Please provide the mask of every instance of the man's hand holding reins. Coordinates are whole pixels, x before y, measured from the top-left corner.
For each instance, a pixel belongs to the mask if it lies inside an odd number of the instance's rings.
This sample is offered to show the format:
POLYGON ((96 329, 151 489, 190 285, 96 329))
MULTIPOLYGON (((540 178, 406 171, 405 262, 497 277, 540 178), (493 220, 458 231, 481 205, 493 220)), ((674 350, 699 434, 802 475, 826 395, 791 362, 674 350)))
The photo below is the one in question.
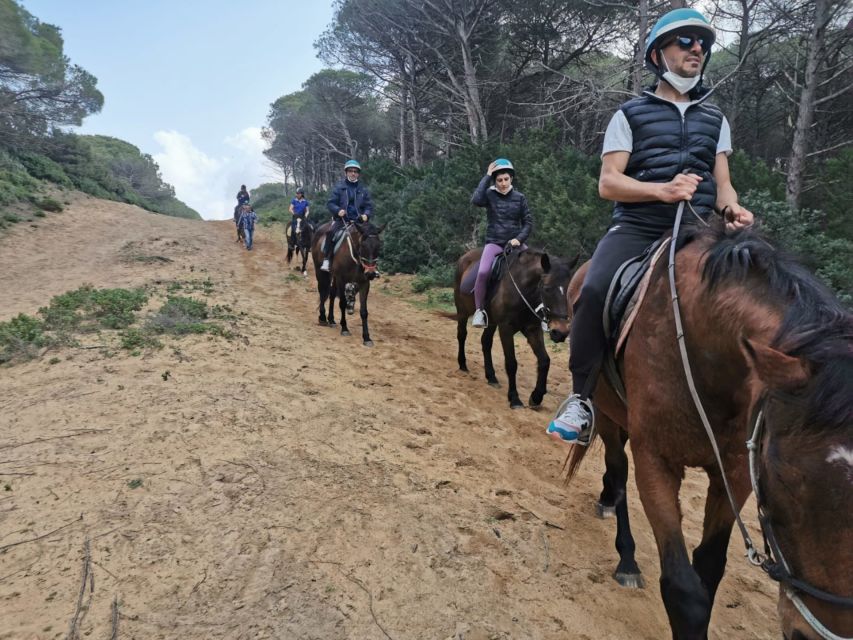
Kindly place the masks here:
POLYGON ((703 177, 695 174, 682 173, 677 175, 669 182, 660 184, 660 201, 668 203, 676 203, 683 200, 690 201, 703 177))
POLYGON ((723 206, 721 212, 726 222, 725 226, 727 231, 735 231, 743 228, 752 226, 754 222, 754 216, 752 212, 743 207, 739 203, 723 206))
POLYGON ((342 209, 340 209, 337 215, 342 218, 346 215, 346 210, 342 209))

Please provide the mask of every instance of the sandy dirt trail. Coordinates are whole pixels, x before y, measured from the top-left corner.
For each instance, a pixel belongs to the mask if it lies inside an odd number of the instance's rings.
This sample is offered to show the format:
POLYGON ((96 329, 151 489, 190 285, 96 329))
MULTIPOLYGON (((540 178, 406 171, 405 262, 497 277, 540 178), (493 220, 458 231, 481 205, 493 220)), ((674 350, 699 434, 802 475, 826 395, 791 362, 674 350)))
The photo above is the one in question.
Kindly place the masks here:
MULTIPOLYGON (((234 243, 233 224, 185 221, 146 213, 134 207, 77 196, 67 210, 39 221, 38 228, 20 226, 0 239, 0 321, 22 312, 33 314, 53 296, 89 283, 97 287, 149 286, 162 294, 169 282, 211 279, 214 291, 205 299, 234 309, 237 339, 201 336, 165 340, 165 348, 135 357, 119 349, 94 349, 105 336, 83 336, 80 347, 57 350, 0 372, 0 639, 93 638, 465 639, 654 639, 670 637, 657 586, 658 574, 654 541, 631 482, 629 490, 639 561, 648 585, 644 590, 623 590, 609 577, 615 567, 614 522, 593 516, 603 468, 601 451, 593 451, 573 486, 564 488, 559 476, 565 450, 543 436, 543 428, 568 385, 565 345, 553 348, 550 390, 543 412, 509 410, 503 391, 484 384, 477 338, 469 342, 471 375, 456 371, 455 324, 410 304, 404 277, 380 279, 370 296, 372 350, 361 346, 359 315, 352 316, 350 339, 316 324, 316 288, 284 265, 280 234, 259 227, 255 251, 247 252, 234 243)), ((778 638, 774 586, 741 557, 741 542, 734 540, 712 621, 711 638, 778 638)), ((688 541, 697 543, 701 524, 705 476, 689 474, 682 495, 688 541)), ((535 383, 534 358, 519 341, 520 393, 525 399, 535 383)))

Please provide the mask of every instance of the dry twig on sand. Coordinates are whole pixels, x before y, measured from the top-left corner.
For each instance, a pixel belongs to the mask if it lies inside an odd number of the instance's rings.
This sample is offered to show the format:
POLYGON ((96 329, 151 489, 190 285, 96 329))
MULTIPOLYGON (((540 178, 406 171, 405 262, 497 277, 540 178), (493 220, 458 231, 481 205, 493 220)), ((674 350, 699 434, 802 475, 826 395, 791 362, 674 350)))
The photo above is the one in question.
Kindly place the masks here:
POLYGON ((94 577, 91 571, 91 556, 90 541, 87 536, 84 543, 84 556, 82 574, 81 587, 78 596, 77 603, 66 640, 77 640, 79 636, 77 628, 81 619, 80 615, 83 607, 83 600, 87 583, 90 583, 90 601, 94 590, 94 577))

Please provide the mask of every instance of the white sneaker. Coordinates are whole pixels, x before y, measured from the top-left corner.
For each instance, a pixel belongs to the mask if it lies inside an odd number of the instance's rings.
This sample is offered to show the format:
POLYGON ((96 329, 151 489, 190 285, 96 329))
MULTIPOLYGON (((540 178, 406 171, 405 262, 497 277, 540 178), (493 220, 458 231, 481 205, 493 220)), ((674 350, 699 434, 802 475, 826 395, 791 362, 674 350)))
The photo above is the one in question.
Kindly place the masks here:
POLYGON ((547 427, 546 433, 554 439, 584 446, 588 445, 591 439, 594 420, 594 413, 592 405, 588 400, 583 400, 579 395, 575 394, 569 397, 560 407, 557 414, 547 427))
POLYGON ((322 272, 323 271, 328 272, 330 269, 330 264, 328 259, 324 259, 320 268, 322 272))
POLYGON ((477 309, 473 317, 472 323, 472 327, 477 328, 486 328, 488 324, 487 317, 485 311, 481 309, 477 309))

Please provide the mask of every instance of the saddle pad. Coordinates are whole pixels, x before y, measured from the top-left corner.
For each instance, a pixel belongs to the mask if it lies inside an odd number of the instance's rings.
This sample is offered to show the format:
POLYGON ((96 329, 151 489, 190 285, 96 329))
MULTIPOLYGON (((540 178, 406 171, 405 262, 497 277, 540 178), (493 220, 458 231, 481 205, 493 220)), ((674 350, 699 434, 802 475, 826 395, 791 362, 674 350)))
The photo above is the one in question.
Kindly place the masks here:
POLYGON ((634 321, 645 297, 653 270, 656 264, 665 253, 670 243, 671 238, 665 238, 656 249, 649 260, 641 279, 637 285, 635 290, 627 304, 616 334, 616 344, 614 352, 617 358, 623 347, 629 334, 634 321))

